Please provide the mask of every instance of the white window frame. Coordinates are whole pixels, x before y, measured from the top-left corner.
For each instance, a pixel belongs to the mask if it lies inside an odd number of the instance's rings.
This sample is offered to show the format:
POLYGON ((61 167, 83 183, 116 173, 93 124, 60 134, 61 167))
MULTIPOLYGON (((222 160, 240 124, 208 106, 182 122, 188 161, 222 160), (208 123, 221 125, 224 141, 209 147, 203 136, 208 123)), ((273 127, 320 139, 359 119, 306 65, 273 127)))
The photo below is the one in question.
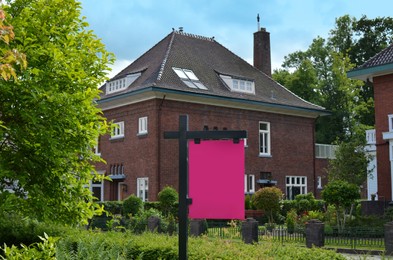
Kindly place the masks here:
POLYGON ((245 174, 244 177, 244 192, 247 193, 255 193, 255 175, 251 174, 245 174))
POLYGON ((243 79, 226 75, 220 75, 220 77, 231 91, 236 92, 251 94, 255 94, 255 84, 253 80, 243 79))
POLYGON ((305 176, 286 176, 286 182, 285 180, 286 186, 286 198, 289 200, 293 200, 297 194, 295 196, 293 193, 293 187, 301 189, 299 194, 307 194, 307 177, 305 176))
POLYGON ((148 201, 148 188, 149 184, 148 181, 148 177, 143 177, 141 178, 137 178, 137 197, 141 198, 143 202, 144 201, 148 201))
POLYGON ((271 156, 271 137, 270 126, 270 122, 260 121, 259 122, 258 126, 259 130, 259 155, 262 156, 271 156), (266 129, 261 129, 261 124, 265 124, 266 125, 266 129))
POLYGON ((146 116, 144 117, 140 117, 138 121, 138 135, 144 135, 148 133, 148 117, 146 116))
POLYGON ((129 74, 122 78, 116 80, 110 81, 106 83, 106 94, 109 94, 121 91, 125 89, 133 83, 141 74, 141 72, 137 72, 139 73, 135 73, 129 74))
POLYGON ((96 139, 96 145, 94 147, 94 151, 96 155, 101 156, 100 141, 100 137, 99 137, 97 138, 96 139))
POLYGON ((319 176, 317 178, 317 189, 322 189, 322 178, 323 177, 319 176))
POLYGON ((121 122, 116 122, 112 124, 118 125, 116 127, 112 129, 111 138, 112 139, 116 139, 125 137, 124 136, 124 121, 119 121, 121 122))
POLYGON ((198 78, 192 70, 188 69, 176 68, 178 67, 172 67, 173 70, 177 75, 189 88, 205 90, 209 90, 208 89, 198 78))
MULTIPOLYGON (((90 193, 91 191, 94 196, 93 189, 94 188, 99 188, 101 189, 100 194, 100 198, 96 198, 101 202, 104 201, 104 181, 102 180, 98 183, 94 183, 93 180, 90 180, 89 183, 89 187, 90 193)), ((104 172, 98 172, 98 174, 104 174, 104 172)))
POLYGON ((388 117, 389 132, 393 132, 393 114, 389 114, 388 117))

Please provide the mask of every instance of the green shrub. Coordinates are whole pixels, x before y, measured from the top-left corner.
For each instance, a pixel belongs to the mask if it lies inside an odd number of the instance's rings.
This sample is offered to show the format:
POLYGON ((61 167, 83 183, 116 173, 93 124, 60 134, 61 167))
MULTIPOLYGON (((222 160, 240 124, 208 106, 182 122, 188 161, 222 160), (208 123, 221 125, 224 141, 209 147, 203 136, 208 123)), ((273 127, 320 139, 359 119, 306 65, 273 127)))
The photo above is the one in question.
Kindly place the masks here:
MULTIPOLYGON (((128 232, 124 233, 109 232, 101 233, 94 233, 85 231, 75 236, 65 237, 58 242, 56 258, 61 259, 179 259, 178 252, 178 238, 165 235, 147 233, 140 235, 134 235, 128 232)), ((328 260, 332 259, 345 260, 343 256, 334 252, 334 251, 317 248, 310 249, 289 244, 284 246, 280 243, 276 243, 269 241, 259 244, 252 245, 237 241, 214 239, 210 239, 206 237, 200 237, 198 238, 189 238, 188 249, 188 259, 192 260, 197 259, 240 259, 244 260, 259 259, 300 259, 308 260, 317 259, 328 260)))
POLYGON ((274 215, 278 213, 280 209, 280 200, 282 199, 283 195, 280 189, 279 189, 275 187, 266 187, 260 189, 253 195, 252 200, 253 205, 258 209, 264 210, 269 218, 269 223, 273 223, 274 221, 274 215))
POLYGON ((38 243, 34 243, 28 246, 22 245, 21 247, 17 247, 13 245, 9 247, 6 245, 2 248, 4 257, 0 255, 0 259, 15 260, 30 259, 51 260, 55 260, 56 249, 55 245, 56 239, 52 237, 48 237, 46 232, 43 237, 39 236, 39 238, 42 242, 38 243))
POLYGON ((164 216, 169 216, 167 215, 172 214, 172 212, 175 207, 175 202, 179 201, 178 200, 178 194, 176 190, 173 188, 168 186, 158 193, 158 202, 159 200, 161 210, 164 216))
POLYGON ((106 212, 111 213, 108 215, 115 215, 122 214, 123 206, 123 201, 106 201, 104 202, 100 202, 99 204, 103 205, 106 212))
POLYGON ((297 214, 295 209, 291 209, 287 214, 286 219, 286 223, 288 231, 291 235, 293 233, 295 229, 295 225, 297 221, 297 214))
POLYGON ((123 214, 124 216, 128 216, 129 214, 136 215, 143 209, 143 203, 141 199, 132 194, 133 195, 131 195, 123 201, 123 214))
MULTIPOLYGON (((131 215, 129 219, 126 219, 125 224, 126 228, 132 232, 136 234, 140 234, 146 231, 147 229, 148 218, 152 216, 156 216, 161 218, 162 220, 163 218, 161 212, 154 209, 150 209, 148 210, 143 210, 139 212, 139 213, 135 215, 131 215)), ((165 225, 165 222, 161 224, 165 225)))
POLYGON ((28 246, 31 244, 36 243, 41 241, 39 236, 43 237, 45 233, 51 236, 59 236, 65 234, 69 229, 61 225, 47 222, 40 222, 28 218, 24 218, 19 215, 15 213, 6 213, 2 212, 4 213, 0 213, 0 245, 6 244, 10 246, 23 244, 28 246))

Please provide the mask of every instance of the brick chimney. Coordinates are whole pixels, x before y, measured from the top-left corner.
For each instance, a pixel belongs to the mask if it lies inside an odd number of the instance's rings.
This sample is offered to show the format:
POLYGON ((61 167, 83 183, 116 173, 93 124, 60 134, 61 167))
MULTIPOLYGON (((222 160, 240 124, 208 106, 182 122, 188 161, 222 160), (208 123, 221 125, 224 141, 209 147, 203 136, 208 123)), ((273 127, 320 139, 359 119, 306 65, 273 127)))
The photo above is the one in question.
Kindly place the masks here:
POLYGON ((270 40, 270 33, 265 30, 267 29, 263 28, 260 28, 260 30, 258 25, 258 31, 254 33, 254 67, 258 69, 263 72, 269 76, 271 76, 271 61, 270 40))

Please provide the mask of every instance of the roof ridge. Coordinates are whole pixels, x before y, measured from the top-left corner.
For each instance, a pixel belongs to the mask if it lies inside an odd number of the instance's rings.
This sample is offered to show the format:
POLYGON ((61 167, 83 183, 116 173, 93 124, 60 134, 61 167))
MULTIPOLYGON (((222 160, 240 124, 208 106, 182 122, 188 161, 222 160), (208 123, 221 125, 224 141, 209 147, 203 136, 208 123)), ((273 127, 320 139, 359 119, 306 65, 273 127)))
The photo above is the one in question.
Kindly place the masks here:
POLYGON ((160 81, 164 71, 165 67, 166 64, 172 47, 172 44, 174 40, 174 35, 176 34, 172 34, 172 36, 169 44, 164 58, 161 64, 159 72, 157 77, 157 81, 160 81))
POLYGON ((215 41, 214 39, 214 35, 213 37, 208 37, 200 35, 193 34, 189 33, 185 33, 184 31, 180 30, 174 30, 173 28, 173 32, 177 34, 190 37, 203 40, 212 41, 212 42, 215 41))

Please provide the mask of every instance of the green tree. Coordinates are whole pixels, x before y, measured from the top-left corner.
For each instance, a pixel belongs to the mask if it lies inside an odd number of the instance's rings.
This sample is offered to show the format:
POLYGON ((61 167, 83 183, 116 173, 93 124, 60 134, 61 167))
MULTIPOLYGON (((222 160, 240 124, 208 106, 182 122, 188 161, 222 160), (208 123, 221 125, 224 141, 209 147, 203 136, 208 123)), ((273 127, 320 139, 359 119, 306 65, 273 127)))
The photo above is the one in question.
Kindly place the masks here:
POLYGON ((347 140, 359 125, 374 126, 374 110, 373 87, 371 82, 363 82, 347 79, 346 72, 360 65, 387 46, 392 43, 393 23, 393 18, 381 18, 369 19, 365 16, 358 19, 345 15, 336 19, 335 27, 331 30, 328 39, 320 37, 315 38, 306 51, 297 51, 286 56, 281 69, 274 71, 273 77, 296 94, 309 101, 322 106, 333 113, 329 117, 320 117, 317 121, 316 129, 317 133, 316 138, 318 143, 331 143, 337 139, 341 141, 347 140), (296 82, 296 78, 301 79, 296 82))
POLYGON ((326 185, 321 194, 324 201, 329 205, 334 205, 336 210, 337 224, 339 229, 342 230, 344 229, 346 222, 347 215, 351 216, 353 209, 353 205, 356 200, 360 198, 360 194, 358 186, 344 181, 338 180, 330 182, 326 185))
POLYGON ((106 122, 95 103, 99 93, 97 86, 105 80, 108 66, 113 60, 113 56, 107 52, 99 39, 87 28, 88 24, 81 17, 81 4, 73 0, 10 0, 4 8, 11 15, 16 37, 10 44, 10 49, 16 49, 25 54, 29 62, 25 70, 16 70, 17 80, 0 81, 0 119, 5 126, 0 133, 0 210, 9 210, 18 211, 22 214, 42 220, 49 220, 71 224, 85 221, 94 214, 96 208, 91 193, 86 187, 93 178, 99 179, 91 163, 101 159, 93 154, 92 148, 96 143, 97 137, 107 131, 106 122), (5 186, 12 184, 14 190, 13 194, 4 191, 5 186))
POLYGON ((366 152, 365 148, 366 144, 365 131, 366 130, 360 129, 350 140, 345 142, 341 142, 335 152, 335 159, 330 160, 328 166, 327 170, 329 182, 331 181, 340 180, 350 183, 354 184, 359 187, 364 184, 368 177, 370 173, 370 171, 367 167, 371 159, 370 155, 366 152))
POLYGON ((280 211, 280 200, 282 200, 283 195, 280 189, 279 189, 275 187, 266 187, 260 189, 254 194, 252 198, 252 202, 257 209, 259 209, 263 210, 267 213, 269 220, 270 224, 274 223, 274 214, 280 211))
POLYGON ((169 214, 175 210, 176 206, 175 204, 178 200, 178 194, 176 190, 173 188, 168 186, 166 187, 158 193, 158 202, 159 200, 161 210, 164 216, 168 216, 169 214))

